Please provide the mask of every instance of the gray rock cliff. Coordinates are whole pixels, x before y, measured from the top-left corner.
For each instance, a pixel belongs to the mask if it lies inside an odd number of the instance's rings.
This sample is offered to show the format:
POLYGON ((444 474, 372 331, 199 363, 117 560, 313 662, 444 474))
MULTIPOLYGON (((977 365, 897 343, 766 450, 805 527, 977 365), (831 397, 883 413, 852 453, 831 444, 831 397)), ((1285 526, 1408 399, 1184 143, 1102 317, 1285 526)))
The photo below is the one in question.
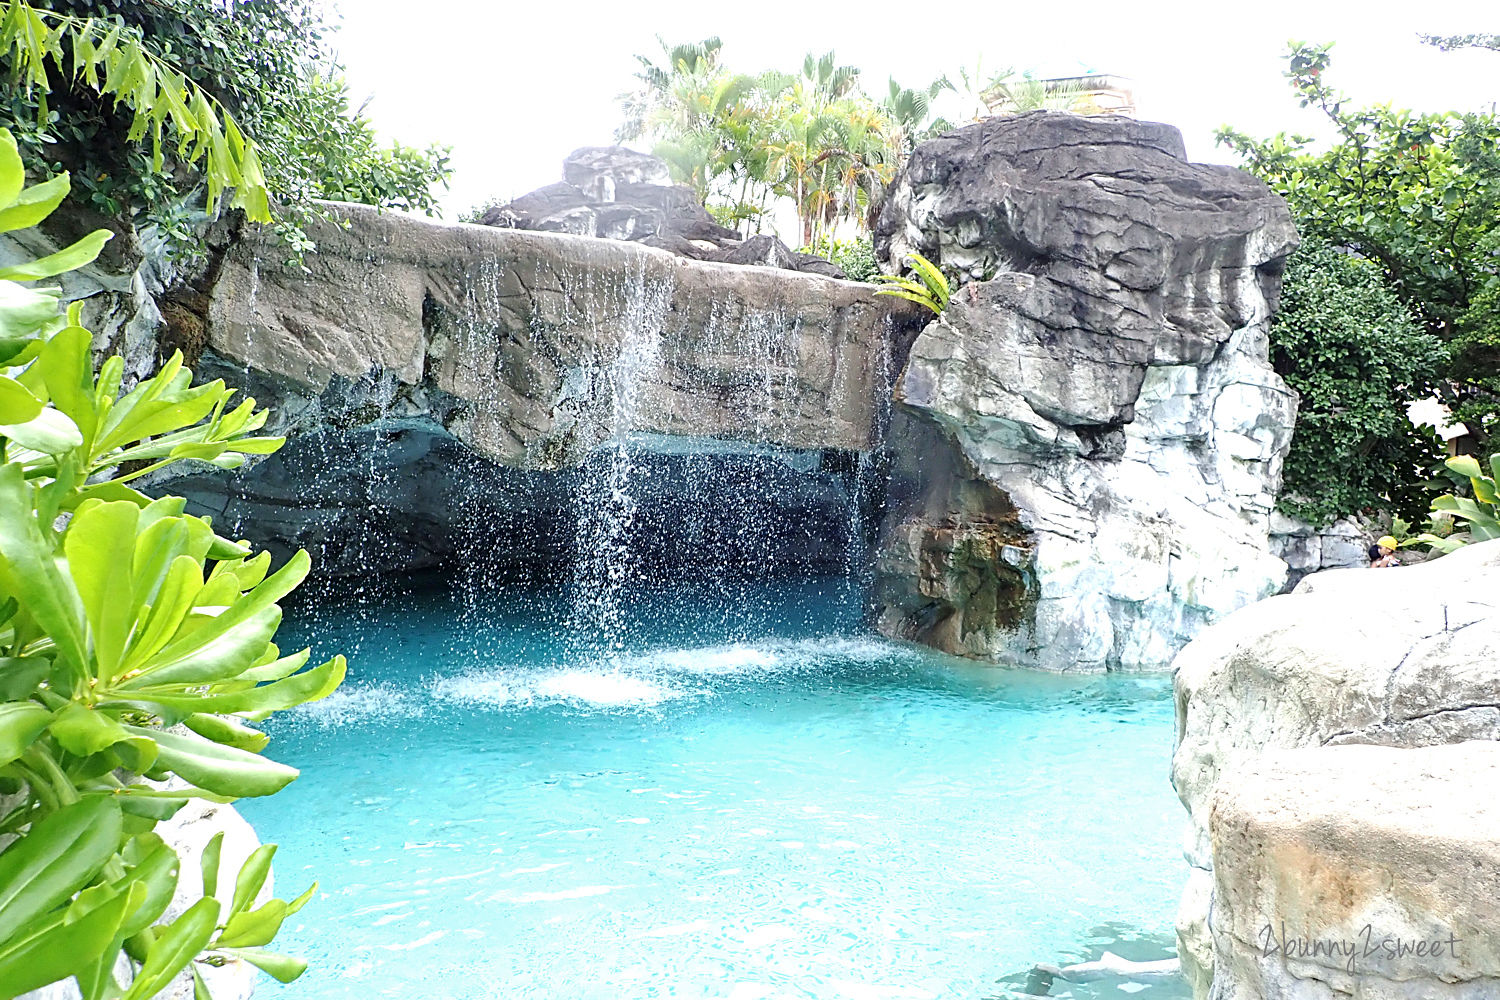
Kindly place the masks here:
POLYGON ((1297 241, 1285 204, 1258 181, 1232 168, 1187 163, 1176 129, 1132 120, 1040 112, 985 120, 920 145, 894 187, 876 228, 877 250, 894 268, 912 250, 940 265, 955 286, 951 307, 917 336, 895 390, 898 407, 908 423, 927 425, 923 450, 896 446, 897 465, 933 462, 963 469, 968 499, 910 494, 886 531, 875 600, 882 629, 963 654, 1061 670, 1158 669, 1202 626, 1281 587, 1286 565, 1268 552, 1268 524, 1295 413, 1295 396, 1269 367, 1266 336, 1284 258, 1297 241), (984 554, 953 539, 991 536, 984 554), (973 614, 967 593, 998 612, 973 614))

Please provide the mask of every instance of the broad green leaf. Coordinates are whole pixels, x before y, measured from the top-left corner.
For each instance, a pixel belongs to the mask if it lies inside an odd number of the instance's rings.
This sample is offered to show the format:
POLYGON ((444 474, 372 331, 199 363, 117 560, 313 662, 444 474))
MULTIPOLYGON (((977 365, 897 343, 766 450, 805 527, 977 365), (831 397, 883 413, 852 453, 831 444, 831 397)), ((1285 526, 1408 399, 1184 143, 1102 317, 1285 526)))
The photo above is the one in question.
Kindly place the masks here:
POLYGON ((155 738, 159 748, 157 765, 210 792, 235 797, 253 797, 271 794, 284 787, 299 775, 297 770, 248 752, 221 745, 194 735, 143 729, 127 725, 129 730, 155 738))
POLYGON ((65 664, 81 676, 87 662, 82 623, 82 607, 70 578, 60 570, 31 512, 32 506, 22 468, 15 464, 0 465, 0 583, 7 592, 22 597, 25 609, 52 638, 65 664))
POLYGON ((149 950, 145 962, 123 1000, 148 1000, 158 994, 207 946, 217 924, 220 907, 216 899, 204 898, 199 900, 156 937, 149 950))
POLYGON ((50 660, 41 656, 32 656, 22 658, 0 657, 0 701, 24 701, 34 692, 36 688, 51 672, 52 664, 50 660))
POLYGON ((1465 455, 1448 458, 1444 464, 1450 469, 1467 478, 1476 478, 1482 475, 1482 471, 1476 459, 1472 456, 1465 455))
POLYGON ((15 138, 9 130, 0 128, 0 208, 8 207, 13 203, 23 189, 25 181, 24 167, 15 138))
POLYGON ((0 233, 28 228, 38 224, 54 211, 67 195, 70 189, 70 182, 67 174, 63 173, 39 184, 25 188, 8 207, 0 208, 0 233))
MULTIPOLYGON (((203 679, 210 680, 228 676, 203 654, 203 647, 247 623, 262 629, 268 619, 266 614, 278 600, 300 584, 308 572, 310 560, 305 551, 299 551, 278 571, 207 626, 174 640, 139 668, 144 676, 137 679, 141 685, 158 683, 161 677, 170 677, 175 680, 203 679)), ((252 660, 241 665, 240 669, 250 665, 252 660)))
POLYGON ((305 648, 299 652, 280 658, 279 650, 273 644, 268 649, 268 658, 265 663, 253 667, 242 674, 240 679, 263 682, 287 677, 299 670, 310 659, 310 648, 305 648))
MULTIPOLYGON (((218 621, 214 620, 186 632, 184 638, 174 640, 162 651, 141 667, 138 675, 119 683, 115 690, 126 691, 136 688, 166 684, 199 684, 234 678, 256 662, 280 625, 282 614, 278 606, 271 605, 226 630, 217 628, 218 621), (179 656, 168 658, 172 650, 182 650, 179 656)), ((218 616, 221 620, 233 613, 232 609, 218 616)))
POLYGON ((314 882, 300 895, 288 904, 287 909, 287 914, 291 915, 301 910, 317 891, 318 887, 318 883, 314 882))
POLYGON ((75 508, 87 500, 94 499, 106 501, 128 500, 143 508, 151 502, 151 498, 128 486, 114 481, 108 481, 103 483, 81 487, 71 498, 71 504, 65 505, 64 509, 75 508))
POLYGON ((269 736, 260 730, 249 727, 228 716, 199 712, 189 716, 183 722, 190 730, 217 743, 254 753, 263 749, 269 741, 269 736))
POLYGON ((93 432, 96 419, 93 395, 93 373, 91 359, 91 333, 79 325, 70 325, 53 336, 42 349, 35 368, 43 380, 54 406, 69 416, 87 435, 93 432))
POLYGON ((1487 504, 1494 505, 1500 502, 1500 496, 1497 496, 1496 484, 1484 477, 1474 477, 1471 481, 1471 486, 1474 492, 1476 500, 1487 504))
POLYGON ((48 815, 33 825, 26 835, 0 852, 0 934, 14 934, 82 889, 117 851, 121 841, 121 817, 117 805, 105 797, 88 797, 48 815))
POLYGON ((0 703, 0 765, 8 764, 23 755, 38 735, 45 731, 52 715, 44 706, 32 701, 19 700, 0 703))
MULTIPOLYGON (((318 667, 258 686, 221 693, 184 693, 180 686, 162 689, 148 688, 101 692, 103 698, 153 706, 178 712, 253 713, 260 715, 319 700, 332 693, 342 682, 348 669, 344 657, 336 656, 318 667)), ((307 659, 307 650, 275 663, 297 662, 298 667, 307 659)), ((214 733, 206 730, 203 735, 215 739, 214 733)), ((189 728, 198 729, 189 721, 189 728)), ((245 746, 241 749, 260 749, 245 746)), ((236 747, 240 743, 227 743, 236 747)))
POLYGON ((146 888, 146 895, 140 906, 128 916, 122 929, 123 936, 133 936, 151 925, 160 918, 172 901, 179 879, 181 862, 175 851, 156 834, 143 834, 132 838, 127 845, 126 861, 129 866, 125 878, 115 883, 138 882, 146 888))
POLYGON ((206 897, 216 896, 218 892, 219 874, 224 836, 223 831, 218 831, 210 840, 203 850, 200 861, 202 880, 202 895, 206 897))
POLYGON ((201 563, 191 555, 184 554, 175 558, 170 565, 165 578, 143 622, 139 624, 127 662, 127 666, 134 667, 153 656, 172 638, 195 603, 203 584, 201 563))
POLYGON ((141 509, 129 501, 99 503, 78 509, 65 531, 64 548, 70 573, 82 602, 91 629, 98 677, 104 679, 113 677, 124 655, 125 647, 136 621, 138 606, 131 587, 132 579, 131 569, 136 547, 136 528, 141 509))
POLYGON ((29 281, 50 277, 81 268, 97 258, 103 247, 114 234, 101 228, 60 251, 24 264, 0 269, 0 280, 29 281))
POLYGON ((233 913, 226 922, 225 928, 215 942, 215 947, 255 947, 269 944, 275 937, 288 913, 287 903, 279 899, 273 899, 255 910, 233 913))
POLYGON ((39 925, 21 927, 24 938, 13 938, 0 945, 0 995, 11 997, 64 979, 96 961, 114 944, 127 914, 140 903, 144 890, 137 885, 117 893, 69 922, 60 914, 39 925))
POLYGON ((242 865, 237 877, 230 909, 230 914, 237 914, 247 910, 256 900, 271 870, 271 864, 277 849, 276 844, 266 844, 258 847, 253 851, 242 865))
POLYGON ((126 730, 116 719, 96 709, 73 702, 60 710, 49 726, 49 730, 62 748, 75 756, 86 757, 113 747, 133 771, 143 773, 151 768, 156 756, 155 740, 126 730))
POLYGON ((12 282, 0 281, 0 341, 35 338, 46 326, 58 320, 59 306, 59 291, 54 288, 31 288, 12 282))
POLYGON ((37 416, 26 422, 11 424, 0 424, 0 437, 10 438, 26 448, 50 455, 62 455, 83 444, 83 437, 76 424, 62 412, 52 408, 43 408, 37 416))
POLYGON ((219 441, 215 442, 189 442, 178 445, 171 449, 167 457, 174 460, 191 459, 210 461, 217 458, 224 453, 227 447, 226 442, 219 441))
POLYGON ((282 983, 290 983, 299 977, 306 969, 306 961, 279 953, 268 952, 252 948, 225 948, 225 953, 244 960, 260 969, 282 983))
POLYGON ((190 533, 186 519, 175 517, 162 517, 153 522, 149 519, 157 512, 154 504, 142 511, 135 541, 131 570, 130 592, 137 607, 155 603, 173 562, 180 556, 187 554, 190 533))
POLYGON ((43 409, 43 401, 31 393, 25 386, 13 379, 5 376, 0 376, 0 424, 10 424, 25 423, 35 418, 43 409))

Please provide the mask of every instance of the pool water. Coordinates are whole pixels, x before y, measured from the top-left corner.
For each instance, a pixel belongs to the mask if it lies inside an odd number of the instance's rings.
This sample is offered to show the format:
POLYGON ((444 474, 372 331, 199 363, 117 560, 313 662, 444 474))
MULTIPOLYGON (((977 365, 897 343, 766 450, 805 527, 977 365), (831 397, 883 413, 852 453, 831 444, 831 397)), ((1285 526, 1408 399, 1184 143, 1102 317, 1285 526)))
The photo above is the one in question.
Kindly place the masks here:
MULTIPOLYGON (((502 590, 477 598, 434 588, 372 601, 295 610, 282 638, 351 653, 351 677, 335 696, 271 720, 271 755, 304 771, 283 794, 240 804, 263 838, 280 844, 275 879, 286 898, 318 879, 317 898, 286 925, 276 945, 313 963, 299 982, 271 993, 289 998, 658 998, 988 998, 1044 994, 1030 967, 1095 959, 1105 948, 1138 960, 1169 957, 1175 900, 1184 872, 1178 845, 1179 809, 1167 781, 1174 721, 1167 677, 1062 677, 978 666, 872 636, 858 625, 858 593, 837 582, 738 587, 731 601, 711 589, 632 593, 623 607, 630 641, 604 644, 567 625, 556 594, 502 590)), ((1050 985, 1050 997, 1186 997, 1182 984, 1106 982, 1050 985)))

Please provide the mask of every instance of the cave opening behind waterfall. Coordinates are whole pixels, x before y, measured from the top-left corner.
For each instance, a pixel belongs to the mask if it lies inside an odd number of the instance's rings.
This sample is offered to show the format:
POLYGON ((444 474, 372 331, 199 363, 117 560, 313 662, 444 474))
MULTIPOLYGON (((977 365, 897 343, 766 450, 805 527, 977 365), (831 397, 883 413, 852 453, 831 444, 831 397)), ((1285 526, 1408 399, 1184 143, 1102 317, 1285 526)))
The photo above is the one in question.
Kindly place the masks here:
POLYGON ((395 425, 299 436, 264 461, 232 478, 202 475, 172 485, 232 534, 271 549, 278 562, 299 547, 314 556, 313 578, 304 587, 303 601, 369 600, 414 587, 457 587, 475 601, 500 591, 548 594, 566 624, 598 634, 622 630, 621 603, 682 587, 718 600, 729 614, 762 584, 834 581, 856 605, 864 586, 870 545, 884 494, 884 469, 877 455, 833 449, 797 450, 713 439, 639 435, 607 443, 574 468, 524 471, 495 464, 439 430, 395 425))

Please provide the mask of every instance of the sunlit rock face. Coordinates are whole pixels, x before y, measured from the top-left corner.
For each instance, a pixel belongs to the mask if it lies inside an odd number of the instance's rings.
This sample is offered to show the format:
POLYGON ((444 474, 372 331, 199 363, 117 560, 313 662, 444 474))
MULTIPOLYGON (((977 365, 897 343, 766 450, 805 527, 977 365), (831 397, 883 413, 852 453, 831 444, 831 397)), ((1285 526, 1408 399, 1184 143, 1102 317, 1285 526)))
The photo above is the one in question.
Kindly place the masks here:
POLYGON ((1500 542, 1487 542, 1433 561, 1395 569, 1333 569, 1307 578, 1292 592, 1240 610, 1201 634, 1174 659, 1178 735, 1172 780, 1189 814, 1186 853, 1191 869, 1178 917, 1179 953, 1199 996, 1227 1000, 1266 996, 1302 997, 1459 998, 1500 995, 1500 965, 1493 944, 1493 921, 1495 866, 1500 855, 1496 832, 1492 790, 1500 736, 1500 605, 1493 582, 1500 571, 1500 542), (1463 941, 1458 954, 1431 961, 1388 962, 1367 954, 1352 973, 1339 961, 1298 961, 1257 951, 1268 922, 1281 938, 1283 919, 1293 937, 1354 938, 1369 923, 1375 938, 1457 934, 1463 941), (1448 755, 1424 754, 1415 749, 1457 744, 1448 755))
POLYGON ((161 348, 183 347, 200 377, 222 377, 275 409, 275 429, 292 437, 285 451, 231 478, 179 469, 169 485, 206 511, 278 548, 312 546, 325 573, 433 566, 464 550, 500 548, 517 567, 554 568, 587 547, 588 506, 602 506, 626 523, 647 564, 706 560, 733 573, 770 561, 777 573, 846 571, 861 544, 851 524, 870 500, 858 467, 883 437, 897 358, 921 321, 907 304, 872 296, 869 286, 783 270, 694 261, 632 242, 478 226, 444 225, 358 206, 333 206, 346 226, 317 225, 305 269, 282 265, 283 250, 266 237, 244 234, 221 238, 185 309, 169 310, 161 348))
POLYGON ((1158 669, 1204 625, 1281 587, 1287 567, 1267 550, 1269 520, 1295 413, 1295 396, 1267 363, 1267 334, 1284 258, 1297 241, 1286 205, 1260 182, 1232 168, 1187 163, 1178 131, 1160 124, 1042 112, 985 120, 919 146, 878 219, 877 252, 894 266, 912 250, 941 265, 956 281, 951 306, 917 336, 895 389, 898 408, 934 429, 926 451, 895 449, 897 468, 935 459, 988 488, 957 496, 941 481, 902 495, 885 531, 875 611, 882 629, 962 654, 1060 670, 1158 669), (994 559, 942 540, 975 533, 993 536, 994 559), (970 614, 966 587, 989 607, 994 591, 1013 594, 995 614, 970 614))

